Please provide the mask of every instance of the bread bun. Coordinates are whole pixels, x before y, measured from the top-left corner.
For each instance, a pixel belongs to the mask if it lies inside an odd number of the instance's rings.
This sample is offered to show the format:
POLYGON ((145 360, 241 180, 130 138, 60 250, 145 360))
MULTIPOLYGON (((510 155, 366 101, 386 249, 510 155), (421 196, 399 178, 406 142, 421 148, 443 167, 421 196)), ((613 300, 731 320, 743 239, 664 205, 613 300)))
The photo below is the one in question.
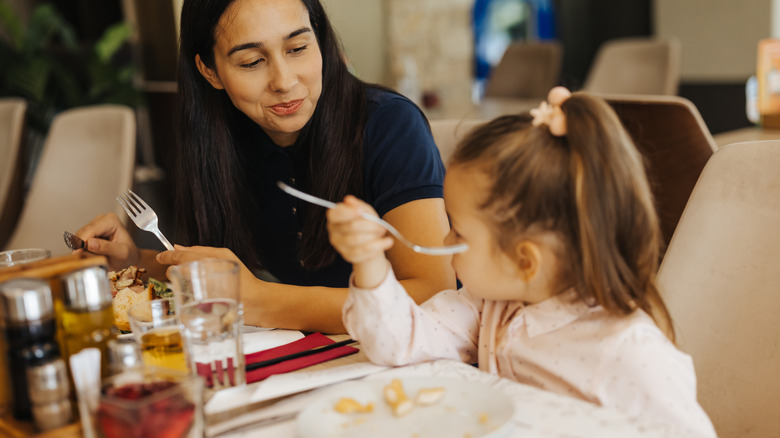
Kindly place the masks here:
POLYGON ((113 305, 114 321, 117 328, 123 331, 131 331, 128 315, 129 309, 136 304, 143 301, 150 301, 153 297, 153 285, 150 284, 139 292, 129 287, 123 288, 117 292, 113 299, 113 305))

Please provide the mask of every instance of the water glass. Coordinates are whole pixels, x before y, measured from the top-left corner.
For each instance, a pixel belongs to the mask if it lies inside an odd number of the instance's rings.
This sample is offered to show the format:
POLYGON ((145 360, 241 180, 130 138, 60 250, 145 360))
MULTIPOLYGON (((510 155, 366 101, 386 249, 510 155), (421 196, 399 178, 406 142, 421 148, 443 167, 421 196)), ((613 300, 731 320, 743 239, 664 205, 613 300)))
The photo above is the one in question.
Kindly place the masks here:
POLYGON ((49 249, 35 248, 30 248, 28 249, 21 249, 9 250, 0 252, 0 268, 30 263, 46 259, 51 257, 51 253, 49 249))
POLYGON ((192 370, 204 378, 206 387, 212 391, 245 384, 245 362, 242 349, 241 330, 243 323, 243 309, 239 296, 239 265, 234 261, 219 259, 204 259, 175 266, 170 271, 173 291, 177 301, 179 316, 190 353, 192 370))
POLYGON ((180 327, 179 317, 175 311, 175 303, 173 299, 167 298, 157 300, 145 301, 135 304, 128 312, 130 325, 134 336, 140 347, 142 362, 148 366, 156 366, 189 373, 190 368, 184 341, 180 327))

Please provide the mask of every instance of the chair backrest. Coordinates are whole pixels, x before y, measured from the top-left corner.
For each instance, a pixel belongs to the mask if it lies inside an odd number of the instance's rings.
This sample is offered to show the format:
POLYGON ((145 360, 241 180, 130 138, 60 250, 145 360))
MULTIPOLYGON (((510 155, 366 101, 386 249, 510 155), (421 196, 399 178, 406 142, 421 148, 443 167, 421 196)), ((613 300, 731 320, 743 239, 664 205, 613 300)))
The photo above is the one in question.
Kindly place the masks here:
POLYGON ((613 108, 645 159, 648 176, 655 199, 665 244, 669 243, 692 190, 703 168, 717 147, 697 108, 689 100, 679 97, 667 96, 608 95, 601 95, 613 108))
POLYGON ((558 41, 546 41, 544 42, 514 42, 508 46, 499 62, 492 70, 485 89, 485 97, 528 98, 544 98, 552 87, 558 84, 561 72, 563 48, 558 41))
POLYGON ((659 271, 658 282, 676 326, 678 344, 682 350, 692 355, 697 373, 699 402, 711 418, 720 438, 743 438, 776 436, 780 430, 780 305, 778 257, 780 244, 780 141, 735 143, 718 150, 707 163, 690 198, 659 271))
POLYGON ((467 134, 479 125, 485 123, 485 120, 467 119, 441 119, 439 120, 430 120, 430 125, 434 140, 438 148, 443 161, 446 165, 457 143, 467 134))
POLYGON ((20 213, 24 195, 24 185, 26 156, 23 147, 24 143, 27 103, 25 99, 8 97, 0 99, 0 248, 2 248, 12 232, 20 213))
POLYGON ((638 38, 622 38, 604 42, 597 52, 583 87, 585 91, 599 93, 630 94, 675 95, 679 84, 680 70, 680 42, 674 38, 666 39, 638 38))
POLYGON ((119 105, 96 105, 64 111, 56 116, 49 130, 18 224, 6 248, 13 249, 32 247, 48 248, 54 256, 70 253, 63 240, 63 231, 68 230, 74 232, 98 215, 108 212, 115 212, 125 221, 126 217, 115 199, 117 195, 132 187, 135 160, 136 126, 134 113, 131 108, 119 105))

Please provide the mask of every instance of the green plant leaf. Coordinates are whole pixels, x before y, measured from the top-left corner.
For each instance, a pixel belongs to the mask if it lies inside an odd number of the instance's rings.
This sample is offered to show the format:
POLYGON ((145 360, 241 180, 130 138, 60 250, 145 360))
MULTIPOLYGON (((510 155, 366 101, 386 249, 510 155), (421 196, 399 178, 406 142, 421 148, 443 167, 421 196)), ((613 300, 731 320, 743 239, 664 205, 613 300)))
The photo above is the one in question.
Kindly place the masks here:
MULTIPOLYGON (((23 43, 24 35, 23 37, 24 31, 23 26, 19 17, 11 6, 6 0, 2 0, 0 3, 0 23, 8 35, 16 51, 20 51, 23 43)), ((5 41, 0 40, 4 45, 5 41)))
POLYGON ((108 28, 101 37, 95 44, 95 52, 102 63, 109 63, 109 62, 113 56, 128 40, 132 34, 132 28, 128 23, 120 22, 108 28))
POLYGON ((37 57, 28 60, 26 63, 13 65, 9 69, 6 78, 8 88, 34 101, 42 101, 45 95, 50 73, 52 69, 52 63, 48 58, 42 57, 37 57))
POLYGON ((72 27, 57 11, 52 4, 42 4, 34 10, 28 24, 26 39, 24 44, 26 52, 31 53, 44 51, 50 47, 54 38, 59 36, 59 41, 66 50, 74 52, 79 50, 79 45, 72 27))

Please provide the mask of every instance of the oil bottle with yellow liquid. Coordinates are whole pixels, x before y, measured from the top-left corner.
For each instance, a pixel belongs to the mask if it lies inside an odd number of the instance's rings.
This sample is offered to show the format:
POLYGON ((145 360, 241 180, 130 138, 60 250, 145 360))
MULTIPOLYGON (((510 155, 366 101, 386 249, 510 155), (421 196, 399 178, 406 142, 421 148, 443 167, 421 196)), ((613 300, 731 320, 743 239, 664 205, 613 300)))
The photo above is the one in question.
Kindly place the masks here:
POLYGON ((114 326, 111 289, 105 266, 90 266, 68 272, 61 276, 62 294, 62 303, 63 307, 60 316, 61 336, 64 356, 67 358, 85 348, 92 347, 98 348, 101 352, 101 376, 106 377, 110 374, 108 345, 110 341, 116 338, 117 333, 114 326))

